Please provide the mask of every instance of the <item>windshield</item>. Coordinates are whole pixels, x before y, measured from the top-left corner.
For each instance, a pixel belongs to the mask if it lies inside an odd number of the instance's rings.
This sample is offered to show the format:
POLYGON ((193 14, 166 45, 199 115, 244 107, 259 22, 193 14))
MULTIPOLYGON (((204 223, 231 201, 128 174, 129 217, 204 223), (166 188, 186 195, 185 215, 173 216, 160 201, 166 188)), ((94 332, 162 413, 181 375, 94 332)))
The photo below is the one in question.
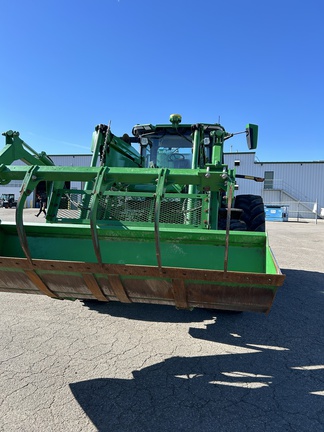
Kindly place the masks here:
POLYGON ((142 155, 145 159, 145 167, 170 168, 191 168, 192 156, 192 145, 191 136, 189 133, 185 135, 171 134, 165 134, 159 135, 149 134, 145 137, 148 138, 148 144, 142 147, 142 155))

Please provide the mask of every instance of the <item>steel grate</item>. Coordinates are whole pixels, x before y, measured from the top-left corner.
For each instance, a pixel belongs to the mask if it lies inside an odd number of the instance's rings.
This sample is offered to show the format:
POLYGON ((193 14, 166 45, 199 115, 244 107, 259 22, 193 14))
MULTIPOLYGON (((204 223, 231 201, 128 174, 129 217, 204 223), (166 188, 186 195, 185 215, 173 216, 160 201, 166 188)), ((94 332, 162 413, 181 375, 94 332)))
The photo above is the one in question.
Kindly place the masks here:
POLYGON ((154 198, 142 197, 118 196, 108 196, 103 197, 100 201, 98 206, 97 219, 100 220, 113 220, 129 222, 153 222, 154 218, 154 205, 155 201, 154 198))
MULTIPOLYGON (((100 200, 97 216, 97 220, 112 220, 128 222, 154 222, 155 200, 153 197, 138 197, 106 196, 100 200)), ((163 198, 161 202, 160 217, 159 222, 169 224, 183 224, 200 225, 201 221, 201 209, 202 199, 172 198, 163 198)))
POLYGON ((161 203, 160 218, 160 223, 179 224, 188 224, 198 226, 201 222, 201 213, 202 199, 193 198, 164 198, 161 203))
MULTIPOLYGON (((155 197, 109 195, 109 192, 100 198, 97 211, 97 220, 105 220, 110 221, 154 223, 155 205, 155 197)), ((159 222, 165 224, 171 224, 178 225, 189 224, 195 226, 201 225, 202 203, 202 198, 170 197, 166 197, 161 199, 160 217, 159 222)), ((81 219, 81 213, 84 206, 84 193, 80 190, 80 194, 74 193, 69 194, 67 193, 62 195, 57 214, 57 219, 81 219)), ((91 206, 92 196, 86 209, 90 210, 91 206)))

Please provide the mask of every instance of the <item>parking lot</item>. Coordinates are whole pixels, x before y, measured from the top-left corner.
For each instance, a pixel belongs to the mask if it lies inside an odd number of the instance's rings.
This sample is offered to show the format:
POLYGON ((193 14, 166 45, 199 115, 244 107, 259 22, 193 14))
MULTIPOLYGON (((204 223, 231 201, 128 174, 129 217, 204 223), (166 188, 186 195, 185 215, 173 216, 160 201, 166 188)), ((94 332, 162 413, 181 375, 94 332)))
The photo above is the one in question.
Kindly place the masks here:
MULTIPOLYGON (((319 220, 317 224, 312 220, 299 223, 293 221, 267 223, 270 243, 280 267, 286 276, 284 286, 280 288, 269 315, 246 313, 236 314, 203 310, 181 311, 165 306, 133 304, 60 301, 41 296, 0 293, 0 430, 5 432, 16 431, 126 431, 138 432, 151 431, 221 432, 244 431, 324 431, 324 220, 319 220)), ((14 220, 15 209, 0 209, 0 221, 14 220)), ((33 208, 25 212, 25 221, 44 222, 44 217, 36 218, 33 208)))

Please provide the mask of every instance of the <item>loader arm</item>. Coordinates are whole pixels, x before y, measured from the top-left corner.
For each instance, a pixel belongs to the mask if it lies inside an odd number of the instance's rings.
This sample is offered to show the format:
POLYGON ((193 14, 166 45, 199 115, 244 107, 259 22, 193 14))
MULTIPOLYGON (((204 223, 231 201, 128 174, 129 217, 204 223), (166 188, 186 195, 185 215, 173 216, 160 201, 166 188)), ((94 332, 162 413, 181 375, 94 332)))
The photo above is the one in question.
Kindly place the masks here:
POLYGON ((130 144, 138 141, 137 139, 133 139, 126 134, 124 134, 122 138, 120 138, 113 134, 110 129, 110 125, 105 125, 101 124, 96 127, 93 136, 92 144, 93 160, 91 166, 95 166, 97 164, 98 156, 100 157, 100 165, 119 167, 143 167, 143 159, 139 153, 130 144))
POLYGON ((47 156, 45 152, 38 153, 34 150, 22 140, 19 136, 19 132, 15 132, 10 130, 1 134, 5 137, 6 145, 0 152, 0 163, 6 165, 11 165, 15 160, 20 160, 28 165, 53 166, 54 164, 52 160, 47 156))

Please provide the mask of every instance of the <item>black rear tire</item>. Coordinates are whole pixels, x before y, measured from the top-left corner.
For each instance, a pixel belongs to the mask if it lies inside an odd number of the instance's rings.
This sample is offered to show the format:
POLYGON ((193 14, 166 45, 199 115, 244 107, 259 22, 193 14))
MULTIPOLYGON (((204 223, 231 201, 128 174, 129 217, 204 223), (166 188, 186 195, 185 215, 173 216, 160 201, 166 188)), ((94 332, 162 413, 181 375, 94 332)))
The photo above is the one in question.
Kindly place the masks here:
POLYGON ((253 195, 238 195, 235 199, 235 207, 244 210, 241 216, 241 220, 245 222, 247 227, 247 231, 265 232, 265 214, 263 200, 261 196, 253 195))
MULTIPOLYGON (((244 221, 240 220, 231 219, 230 224, 230 230, 233 231, 246 231, 247 229, 246 223, 244 221)), ((226 219, 220 219, 219 222, 219 227, 218 229, 222 230, 226 230, 226 219)))

